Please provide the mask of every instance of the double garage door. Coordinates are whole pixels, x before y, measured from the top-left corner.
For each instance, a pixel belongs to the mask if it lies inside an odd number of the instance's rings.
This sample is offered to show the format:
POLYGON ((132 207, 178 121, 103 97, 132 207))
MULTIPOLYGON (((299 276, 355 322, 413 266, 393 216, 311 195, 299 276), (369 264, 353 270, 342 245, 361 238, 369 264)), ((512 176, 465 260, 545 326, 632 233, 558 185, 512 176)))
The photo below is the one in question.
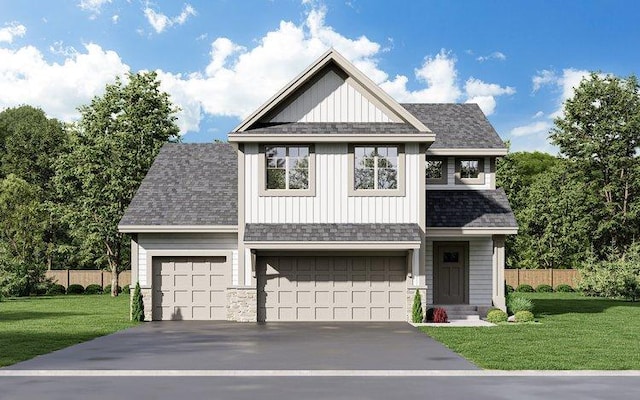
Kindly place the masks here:
MULTIPOLYGON (((257 262, 257 317, 260 321, 406 321, 406 258, 402 256, 279 256, 259 256, 257 262)), ((153 320, 226 320, 226 289, 231 283, 231 266, 227 257, 153 257, 153 320)))

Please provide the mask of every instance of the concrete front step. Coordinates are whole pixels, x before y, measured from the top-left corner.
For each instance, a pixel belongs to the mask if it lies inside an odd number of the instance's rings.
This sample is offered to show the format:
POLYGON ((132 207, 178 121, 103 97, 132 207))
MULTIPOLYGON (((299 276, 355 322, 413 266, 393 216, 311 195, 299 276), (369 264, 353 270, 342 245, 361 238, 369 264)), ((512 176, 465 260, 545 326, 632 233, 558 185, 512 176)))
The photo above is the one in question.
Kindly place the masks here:
POLYGON ((449 320, 471 321, 475 321, 480 320, 480 315, 478 311, 478 307, 473 305, 457 305, 434 305, 433 308, 443 308, 447 311, 447 315, 449 320))
POLYGON ((476 313, 477 314, 448 314, 448 319, 451 320, 480 320, 480 315, 476 313))

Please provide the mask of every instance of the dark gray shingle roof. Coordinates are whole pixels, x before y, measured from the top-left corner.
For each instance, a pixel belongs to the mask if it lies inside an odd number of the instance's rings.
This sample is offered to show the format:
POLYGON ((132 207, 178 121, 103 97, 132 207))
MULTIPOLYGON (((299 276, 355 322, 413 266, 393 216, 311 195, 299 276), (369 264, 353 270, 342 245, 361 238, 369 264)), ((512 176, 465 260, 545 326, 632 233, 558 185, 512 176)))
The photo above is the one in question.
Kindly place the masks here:
POLYGON ((312 135, 349 135, 372 134, 404 135, 407 134, 420 134, 420 132, 411 125, 404 123, 319 123, 305 123, 295 122, 293 123, 283 123, 265 124, 259 127, 245 131, 244 133, 259 134, 279 134, 312 135))
POLYGON ((321 223, 323 224, 246 224, 244 241, 374 241, 420 241, 420 230, 417 224, 357 224, 353 223, 339 224, 321 223))
POLYGON ((457 228, 462 227, 511 228, 516 228, 517 224, 505 193, 502 188, 495 190, 427 190, 426 209, 427 227, 457 228))
POLYGON ((430 148, 436 149, 441 148, 505 148, 506 146, 477 104, 400 104, 436 134, 436 140, 430 148))
POLYGON ((238 196, 237 191, 237 153, 230 144, 164 144, 120 222, 120 225, 237 225, 238 196))

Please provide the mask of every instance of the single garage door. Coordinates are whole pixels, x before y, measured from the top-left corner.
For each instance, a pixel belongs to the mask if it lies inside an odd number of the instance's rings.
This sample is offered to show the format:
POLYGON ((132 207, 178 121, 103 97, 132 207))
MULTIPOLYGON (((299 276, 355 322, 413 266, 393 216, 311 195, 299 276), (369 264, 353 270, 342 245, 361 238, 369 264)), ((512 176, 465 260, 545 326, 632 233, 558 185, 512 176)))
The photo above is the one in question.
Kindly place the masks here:
POLYGON ((226 257, 153 257, 153 286, 152 290, 153 320, 226 320, 226 289, 231 283, 231 268, 226 257))
POLYGON ((405 256, 265 256, 258 259, 258 319, 262 321, 405 321, 406 286, 407 266, 405 256))

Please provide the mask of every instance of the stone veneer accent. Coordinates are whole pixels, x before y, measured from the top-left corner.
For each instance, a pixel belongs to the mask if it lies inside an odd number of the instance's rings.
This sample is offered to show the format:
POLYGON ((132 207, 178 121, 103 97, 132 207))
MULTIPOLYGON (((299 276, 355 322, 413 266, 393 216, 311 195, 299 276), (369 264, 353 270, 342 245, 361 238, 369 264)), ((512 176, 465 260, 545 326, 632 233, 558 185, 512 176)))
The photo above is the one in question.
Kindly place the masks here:
POLYGON ((257 291, 255 287, 232 287, 227 289, 226 295, 227 299, 227 321, 248 322, 257 322, 257 291))
POLYGON ((426 312, 426 296, 427 286, 422 286, 418 287, 414 286, 407 288, 407 308, 406 306, 407 314, 407 321, 412 323, 412 310, 413 302, 416 290, 419 290, 421 297, 422 303, 423 313, 426 312))

